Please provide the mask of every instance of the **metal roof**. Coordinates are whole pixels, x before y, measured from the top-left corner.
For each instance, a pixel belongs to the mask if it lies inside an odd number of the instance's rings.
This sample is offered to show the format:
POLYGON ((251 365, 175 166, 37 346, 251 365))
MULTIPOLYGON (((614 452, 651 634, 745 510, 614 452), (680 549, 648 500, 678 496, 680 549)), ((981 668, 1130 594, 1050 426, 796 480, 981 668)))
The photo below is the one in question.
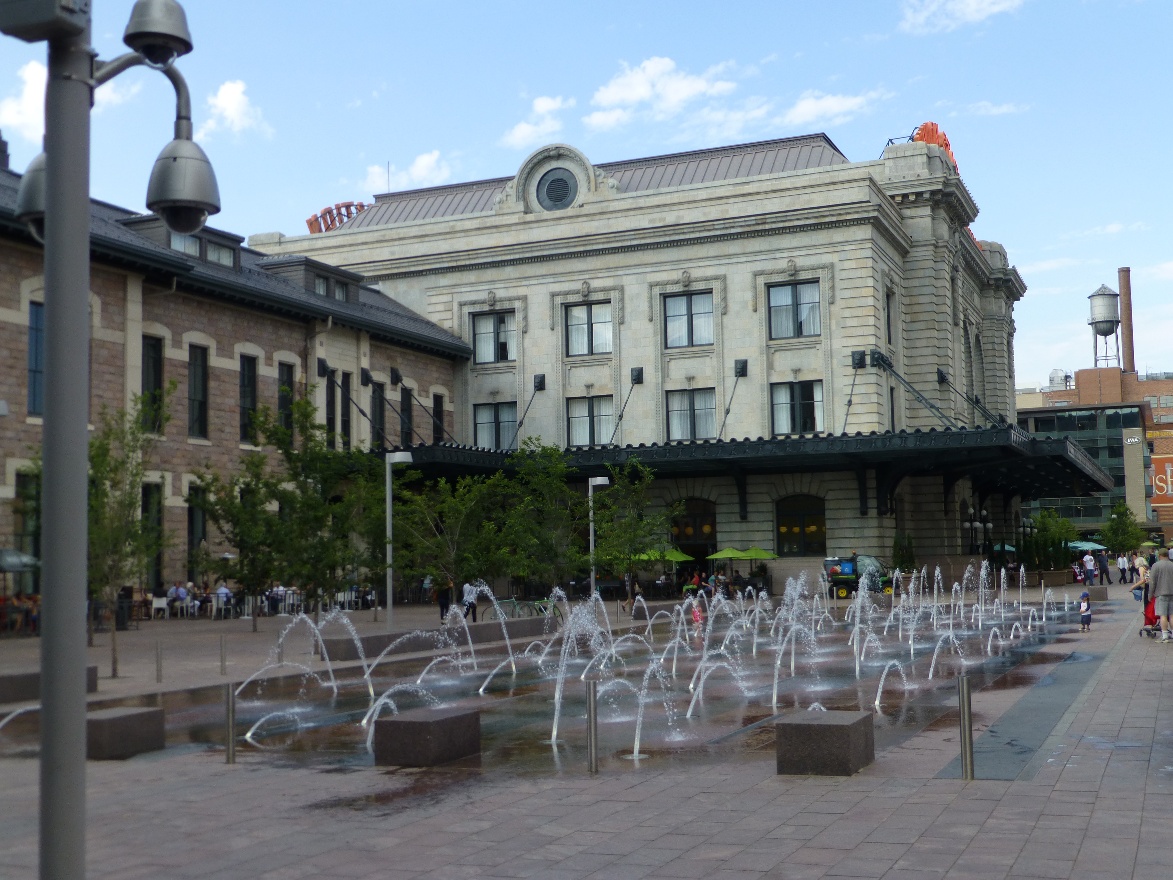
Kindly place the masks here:
MULTIPOLYGON (((447 357, 465 359, 472 355, 466 342, 403 305, 370 288, 359 288, 359 300, 356 304, 322 297, 264 268, 273 258, 247 248, 241 248, 240 269, 194 259, 151 241, 123 223, 143 215, 91 199, 91 248, 93 259, 141 272, 150 277, 176 277, 181 288, 301 319, 332 320, 370 333, 377 339, 447 357)), ((15 235, 32 241, 24 226, 15 220, 14 210, 20 175, 0 169, 0 225, 15 235)))
MULTIPOLYGON (((615 180, 620 193, 643 192, 727 180, 845 164, 850 162, 824 133, 678 153, 596 165, 597 169, 615 180)), ((510 177, 377 195, 374 205, 341 225, 339 229, 359 229, 455 216, 464 216, 491 212, 497 197, 514 178, 510 177)))

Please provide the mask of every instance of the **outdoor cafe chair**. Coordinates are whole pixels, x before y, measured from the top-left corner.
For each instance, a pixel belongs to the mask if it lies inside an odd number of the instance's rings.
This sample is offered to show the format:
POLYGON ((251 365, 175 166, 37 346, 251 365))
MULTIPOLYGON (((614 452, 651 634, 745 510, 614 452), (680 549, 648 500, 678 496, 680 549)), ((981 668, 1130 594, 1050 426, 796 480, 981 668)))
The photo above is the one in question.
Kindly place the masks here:
POLYGON ((151 617, 153 620, 159 611, 163 612, 165 619, 169 619, 170 613, 167 599, 164 597, 153 597, 151 607, 151 617))

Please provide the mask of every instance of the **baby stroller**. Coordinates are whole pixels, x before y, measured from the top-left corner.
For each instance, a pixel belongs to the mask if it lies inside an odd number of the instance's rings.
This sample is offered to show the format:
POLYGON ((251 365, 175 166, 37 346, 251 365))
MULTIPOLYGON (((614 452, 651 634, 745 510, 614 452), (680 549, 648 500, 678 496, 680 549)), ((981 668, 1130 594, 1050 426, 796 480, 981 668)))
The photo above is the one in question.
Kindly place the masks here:
POLYGON ((1144 608, 1144 615, 1143 626, 1139 631, 1138 635, 1146 635, 1151 638, 1159 638, 1161 631, 1159 620, 1155 612, 1155 596, 1149 599, 1144 608))

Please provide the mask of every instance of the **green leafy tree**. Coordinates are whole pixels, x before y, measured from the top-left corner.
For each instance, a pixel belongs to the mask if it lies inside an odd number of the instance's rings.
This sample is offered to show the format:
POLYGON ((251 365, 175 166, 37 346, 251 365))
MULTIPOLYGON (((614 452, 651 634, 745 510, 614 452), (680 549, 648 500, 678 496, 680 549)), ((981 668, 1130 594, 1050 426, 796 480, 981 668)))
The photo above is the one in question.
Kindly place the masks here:
POLYGON ((548 586, 562 583, 590 565, 586 546, 588 513, 585 498, 571 483, 574 472, 563 451, 528 438, 519 450, 509 456, 509 464, 513 469, 513 475, 505 485, 507 495, 503 525, 504 541, 508 551, 507 570, 516 580, 548 586))
POLYGON ((1035 518, 1036 528, 1034 539, 1034 549, 1041 567, 1052 570, 1064 567, 1069 563, 1070 552, 1069 543, 1078 539, 1078 531, 1070 520, 1061 516, 1053 509, 1043 508, 1035 518))
POLYGON ((652 561, 662 561, 669 546, 669 536, 673 518, 682 514, 683 502, 666 507, 652 499, 653 471, 635 458, 630 458, 620 466, 609 466, 611 485, 594 495, 597 568, 624 574, 629 601, 633 600, 630 575, 642 564, 652 561))
POLYGON ((1146 537, 1146 532, 1138 523, 1133 511, 1126 501, 1119 501, 1113 507, 1105 527, 1101 531, 1102 541, 1114 555, 1136 550, 1146 537))
MULTIPOLYGON (((160 395, 136 397, 129 411, 102 409, 89 444, 88 535, 88 582, 90 595, 103 603, 108 614, 114 616, 120 590, 141 578, 166 544, 166 534, 154 524, 155 516, 143 516, 143 487, 159 437, 169 420, 168 405, 175 387, 173 382, 160 395)), ((117 627, 110 620, 111 678, 118 678, 117 627)))
POLYGON ((418 473, 396 476, 393 531, 396 567, 407 578, 430 576, 459 583, 473 578, 494 576, 504 571, 508 554, 501 535, 500 521, 507 494, 507 481, 503 474, 463 476, 452 480, 441 478, 429 481, 421 480, 418 473))
MULTIPOLYGON (((284 526, 277 508, 277 481, 271 472, 267 454, 254 451, 245 454, 237 472, 226 478, 208 471, 199 476, 198 485, 205 491, 189 495, 188 501, 202 508, 225 542, 235 552, 207 558, 204 563, 219 577, 236 582, 246 594, 258 600, 278 577, 282 567, 282 554, 285 541, 284 526)), ((258 614, 252 614, 253 632, 257 631, 258 614)))

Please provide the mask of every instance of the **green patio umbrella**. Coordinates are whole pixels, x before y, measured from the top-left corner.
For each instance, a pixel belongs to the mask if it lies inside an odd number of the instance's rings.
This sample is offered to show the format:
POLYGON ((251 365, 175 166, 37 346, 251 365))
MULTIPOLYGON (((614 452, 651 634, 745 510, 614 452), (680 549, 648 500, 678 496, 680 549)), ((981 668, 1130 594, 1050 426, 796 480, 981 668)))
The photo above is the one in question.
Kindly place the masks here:
POLYGON ((1161 546, 1155 542, 1151 541, 1145 541, 1138 546, 1142 547, 1153 548, 1161 546))
POLYGON ((1107 548, 1103 545, 1090 541, 1076 541, 1069 544, 1071 549, 1084 551, 1093 550, 1103 550, 1107 548))
POLYGON ((734 559, 739 560, 746 559, 745 552, 734 548, 728 548, 721 550, 709 555, 705 558, 709 560, 734 559))
POLYGON ((682 562, 693 561, 695 558, 687 554, 675 547, 671 547, 661 554, 651 552, 640 554, 634 557, 634 561, 659 561, 662 559, 669 562, 678 563, 682 562))
POLYGON ((1002 542, 995 545, 994 550, 997 552, 1016 552, 1015 547, 1012 545, 1002 542))
POLYGON ((748 560, 771 560, 779 558, 775 553, 756 546, 750 546, 743 554, 741 558, 748 560))

